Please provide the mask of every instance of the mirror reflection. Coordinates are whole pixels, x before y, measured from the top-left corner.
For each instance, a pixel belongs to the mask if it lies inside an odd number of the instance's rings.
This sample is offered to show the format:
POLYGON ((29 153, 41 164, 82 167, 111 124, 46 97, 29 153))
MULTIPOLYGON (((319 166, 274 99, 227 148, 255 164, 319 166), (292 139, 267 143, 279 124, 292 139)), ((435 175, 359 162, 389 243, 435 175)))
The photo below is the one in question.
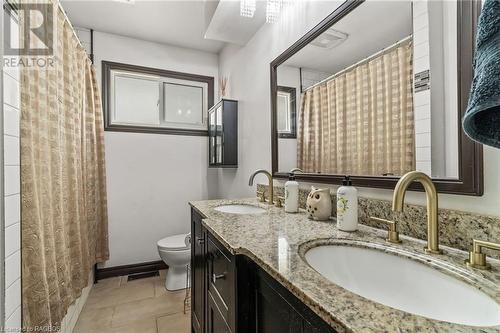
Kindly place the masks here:
POLYGON ((278 168, 281 173, 297 167, 307 173, 344 174, 367 176, 399 176, 411 170, 422 171, 435 178, 458 178, 458 143, 459 123, 456 85, 448 83, 457 81, 457 2, 439 1, 426 2, 424 7, 421 2, 401 1, 388 1, 384 2, 366 1, 278 67, 277 74, 277 91, 278 168))

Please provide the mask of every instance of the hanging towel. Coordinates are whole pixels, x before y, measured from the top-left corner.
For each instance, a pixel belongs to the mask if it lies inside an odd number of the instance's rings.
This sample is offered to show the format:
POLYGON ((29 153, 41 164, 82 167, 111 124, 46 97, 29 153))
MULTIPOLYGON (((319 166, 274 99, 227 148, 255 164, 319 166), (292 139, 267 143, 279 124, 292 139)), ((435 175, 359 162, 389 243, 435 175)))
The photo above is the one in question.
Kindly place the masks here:
POLYGON ((481 143, 498 148, 500 148, 500 0, 486 0, 480 16, 476 40, 476 47, 474 61, 474 76, 466 112, 463 119, 463 128, 466 134, 472 139, 481 143))

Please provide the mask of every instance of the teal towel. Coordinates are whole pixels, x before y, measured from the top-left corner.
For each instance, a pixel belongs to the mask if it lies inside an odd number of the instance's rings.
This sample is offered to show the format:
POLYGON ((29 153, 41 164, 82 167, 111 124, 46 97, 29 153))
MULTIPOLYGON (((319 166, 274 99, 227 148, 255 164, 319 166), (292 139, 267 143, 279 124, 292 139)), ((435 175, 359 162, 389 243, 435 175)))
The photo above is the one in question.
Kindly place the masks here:
POLYGON ((466 134, 472 139, 481 143, 498 148, 500 148, 500 0, 486 0, 482 9, 478 25, 478 30, 476 40, 476 47, 474 59, 474 76, 471 88, 467 109, 463 119, 463 128, 466 134))

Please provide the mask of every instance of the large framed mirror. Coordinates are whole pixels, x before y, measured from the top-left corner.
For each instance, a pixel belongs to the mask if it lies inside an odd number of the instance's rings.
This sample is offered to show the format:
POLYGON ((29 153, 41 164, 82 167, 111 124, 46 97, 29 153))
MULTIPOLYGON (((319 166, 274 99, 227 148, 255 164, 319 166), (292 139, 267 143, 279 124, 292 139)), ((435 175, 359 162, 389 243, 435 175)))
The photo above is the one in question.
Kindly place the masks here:
MULTIPOLYGON (((474 39, 481 2, 473 0, 455 1, 387 1, 362 0, 345 2, 274 60, 271 64, 272 169, 275 178, 287 178, 291 169, 298 168, 304 172, 296 173, 297 180, 334 184, 340 184, 344 175, 350 175, 356 187, 393 188, 401 175, 414 170, 422 171, 432 177, 439 192, 478 196, 483 194, 482 146, 469 139, 462 130, 461 120, 466 108, 472 76, 474 39), (280 86, 295 90, 296 116, 282 111, 286 100, 280 86), (281 135, 285 124, 296 129, 295 137, 281 135)), ((411 189, 422 190, 420 184, 413 184, 411 189)))

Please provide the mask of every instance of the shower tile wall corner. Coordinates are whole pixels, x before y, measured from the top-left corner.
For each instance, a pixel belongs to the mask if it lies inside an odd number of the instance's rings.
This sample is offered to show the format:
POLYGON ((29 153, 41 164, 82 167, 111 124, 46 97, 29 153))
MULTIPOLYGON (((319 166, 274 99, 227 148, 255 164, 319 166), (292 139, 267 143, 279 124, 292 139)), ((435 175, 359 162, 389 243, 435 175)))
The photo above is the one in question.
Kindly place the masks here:
POLYGON ((4 160, 4 172, 5 216, 5 291, 5 326, 7 330, 14 331, 21 327, 21 243, 20 220, 20 135, 19 131, 20 109, 20 101, 19 70, 13 68, 4 71, 3 77, 4 85, 4 160))

